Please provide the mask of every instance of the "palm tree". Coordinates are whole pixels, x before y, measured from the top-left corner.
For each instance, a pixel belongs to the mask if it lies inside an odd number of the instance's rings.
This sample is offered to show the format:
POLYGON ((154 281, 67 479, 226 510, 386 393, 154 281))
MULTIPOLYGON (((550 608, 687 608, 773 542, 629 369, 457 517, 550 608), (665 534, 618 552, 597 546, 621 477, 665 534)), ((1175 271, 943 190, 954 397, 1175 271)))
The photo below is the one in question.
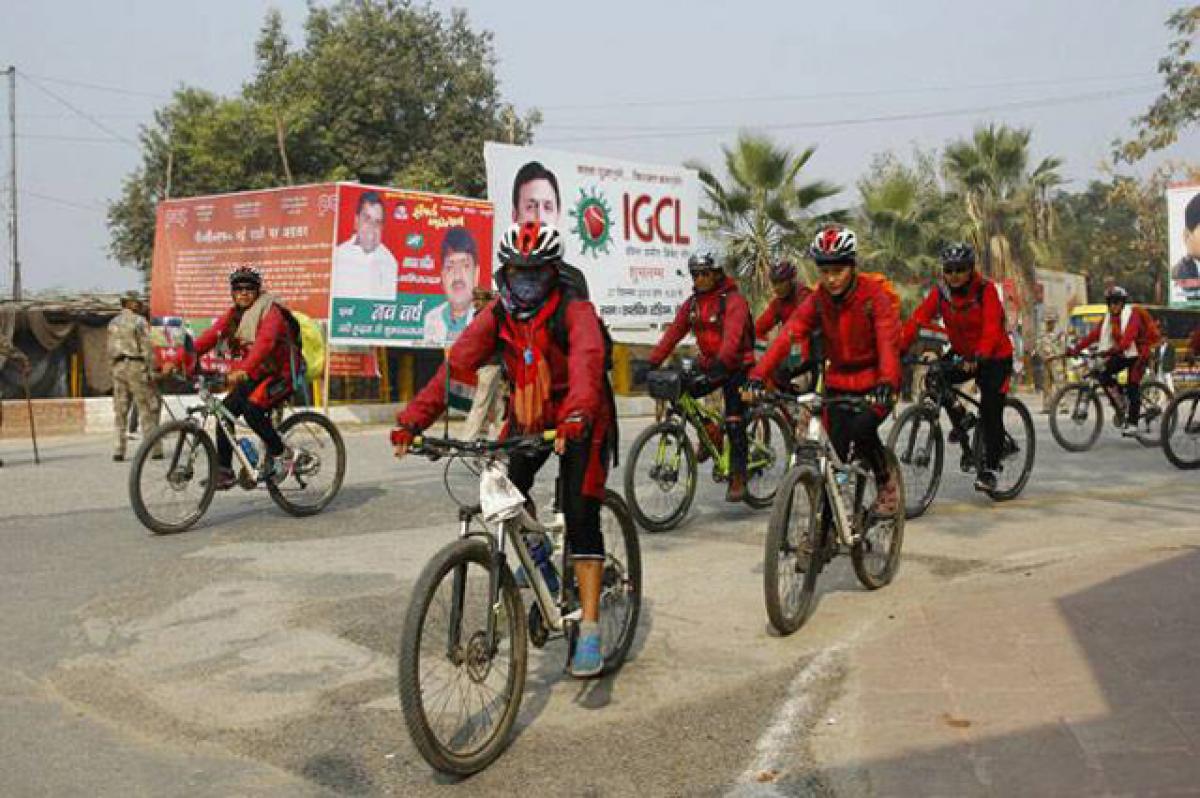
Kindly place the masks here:
MULTIPOLYGON (((769 292, 768 275, 771 263, 788 256, 801 262, 808 239, 820 222, 844 218, 844 213, 815 214, 812 209, 814 205, 839 193, 840 187, 824 181, 801 182, 800 173, 815 151, 814 146, 797 153, 776 144, 766 137, 750 133, 741 133, 734 147, 722 146, 728 180, 723 184, 707 166, 691 160, 685 165, 698 171, 709 206, 701 210, 700 219, 704 232, 721 240, 726 259, 747 289, 753 303, 757 305, 769 292)), ((802 262, 800 268, 810 271, 802 262)))

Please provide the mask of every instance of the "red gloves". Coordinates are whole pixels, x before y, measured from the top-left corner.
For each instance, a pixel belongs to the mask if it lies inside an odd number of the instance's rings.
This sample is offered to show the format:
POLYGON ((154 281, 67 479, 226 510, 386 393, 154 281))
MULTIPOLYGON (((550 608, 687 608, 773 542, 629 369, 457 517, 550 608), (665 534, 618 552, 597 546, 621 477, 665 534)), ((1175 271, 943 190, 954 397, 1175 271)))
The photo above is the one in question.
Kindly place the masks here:
POLYGON ((572 441, 581 440, 587 436, 590 426, 590 422, 584 415, 577 413, 573 413, 559 423, 556 432, 556 438, 559 440, 572 441))
POLYGON ((392 429, 390 435, 390 441, 393 446, 401 446, 408 447, 412 445, 415 435, 413 431, 407 427, 402 426, 392 429))

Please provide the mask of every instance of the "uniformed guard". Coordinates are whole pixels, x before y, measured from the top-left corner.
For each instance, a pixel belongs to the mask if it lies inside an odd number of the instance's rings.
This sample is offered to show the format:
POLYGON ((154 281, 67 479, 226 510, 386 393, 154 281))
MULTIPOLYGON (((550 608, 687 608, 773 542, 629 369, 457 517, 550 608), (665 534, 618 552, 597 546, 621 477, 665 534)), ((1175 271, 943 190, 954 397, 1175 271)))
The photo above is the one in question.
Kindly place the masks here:
MULTIPOLYGON (((0 337, 0 363, 11 359, 17 366, 21 373, 23 379, 27 380, 31 369, 28 357, 10 341, 6 341, 3 337, 0 337)), ((3 415, 2 399, 0 399, 0 423, 2 423, 3 415)), ((3 460, 0 458, 0 468, 4 465, 3 460)))
MULTIPOLYGON (((149 337, 149 324, 142 314, 142 302, 137 292, 129 292, 121 298, 122 310, 109 324, 107 347, 112 366, 113 386, 113 403, 115 419, 115 443, 113 461, 122 462, 125 456, 127 421, 131 400, 136 403, 143 435, 148 439, 157 429, 160 403, 155 385, 151 382, 153 350, 149 337)), ((162 453, 160 448, 153 456, 160 460, 162 453)))

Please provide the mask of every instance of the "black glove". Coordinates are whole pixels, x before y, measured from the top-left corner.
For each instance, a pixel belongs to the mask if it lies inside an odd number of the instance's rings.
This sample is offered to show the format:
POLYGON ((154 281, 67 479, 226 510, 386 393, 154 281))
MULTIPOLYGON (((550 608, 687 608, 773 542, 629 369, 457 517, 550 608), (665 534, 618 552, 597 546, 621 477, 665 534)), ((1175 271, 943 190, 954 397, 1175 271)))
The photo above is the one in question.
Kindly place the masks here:
POLYGON ((634 363, 632 371, 632 379, 633 385, 641 385, 646 383, 648 373, 656 367, 647 361, 638 361, 634 363))
POLYGON ((886 383, 878 385, 868 393, 868 397, 871 404, 887 409, 889 409, 895 404, 895 391, 891 385, 886 383))
POLYGON ((690 382, 687 387, 688 392, 695 397, 700 397, 709 393, 715 388, 715 384, 706 376, 701 374, 697 374, 692 377, 690 382))

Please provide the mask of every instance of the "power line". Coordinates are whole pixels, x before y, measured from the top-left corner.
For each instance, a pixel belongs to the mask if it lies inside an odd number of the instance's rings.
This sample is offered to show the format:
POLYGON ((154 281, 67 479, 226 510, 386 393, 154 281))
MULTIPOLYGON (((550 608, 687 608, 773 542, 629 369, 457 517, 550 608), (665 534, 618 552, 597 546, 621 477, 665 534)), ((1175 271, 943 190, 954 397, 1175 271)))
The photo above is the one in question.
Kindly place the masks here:
POLYGON ((1070 104, 1109 99, 1143 93, 1150 89, 1144 87, 1125 90, 1087 93, 945 110, 806 122, 745 125, 700 126, 686 130, 606 136, 590 136, 546 139, 537 143, 546 144, 603 141, 623 141, 653 139, 680 138, 718 133, 747 128, 757 130, 790 130, 856 126, 860 125, 928 119, 1070 104))
POLYGON ((51 83, 117 94, 158 99, 171 99, 171 95, 166 95, 99 84, 91 83, 68 79, 36 75, 31 75, 26 72, 21 72, 23 76, 51 83))
POLYGON ((1143 71, 1121 75, 1095 76, 1055 79, 1038 79, 971 84, 951 84, 934 86, 842 91, 838 90, 794 95, 743 96, 718 98, 696 98, 672 100, 643 99, 590 104, 572 104, 540 106, 538 110, 547 111, 604 109, 623 107, 680 107, 693 105, 801 101, 836 98, 886 96, 905 94, 940 93, 969 90, 1047 86, 1063 86, 1084 83, 1108 82, 1152 77, 1143 71))
POLYGON ((125 144, 130 143, 124 139, 117 140, 111 137, 100 137, 78 136, 54 134, 32 134, 18 133, 16 138, 27 140, 36 140, 59 141, 85 143, 125 144))
POLYGON ((25 189, 18 189, 19 194, 52 203, 79 210, 91 212, 102 212, 107 213, 107 208, 98 204, 85 204, 25 189))
POLYGON ((33 78, 22 72, 18 75, 28 83, 90 123, 98 129, 115 139, 125 143, 135 148, 139 148, 137 143, 112 129, 87 112, 82 110, 49 89, 33 78))

